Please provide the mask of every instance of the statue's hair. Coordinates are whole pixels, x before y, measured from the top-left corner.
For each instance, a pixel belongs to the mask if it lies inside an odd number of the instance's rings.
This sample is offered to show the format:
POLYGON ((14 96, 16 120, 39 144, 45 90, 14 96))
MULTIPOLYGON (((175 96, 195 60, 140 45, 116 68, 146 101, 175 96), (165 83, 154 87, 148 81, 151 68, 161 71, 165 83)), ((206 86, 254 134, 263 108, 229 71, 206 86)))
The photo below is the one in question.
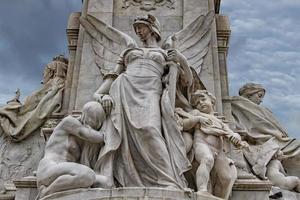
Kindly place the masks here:
POLYGON ((239 90, 239 95, 244 97, 248 97, 260 91, 266 92, 265 88, 260 84, 254 83, 246 83, 246 84, 242 86, 239 90))
POLYGON ((53 56, 53 61, 58 61, 62 62, 66 64, 68 64, 68 60, 69 59, 65 58, 65 56, 61 54, 59 55, 58 55, 54 57, 53 56))
POLYGON ((94 119, 98 123, 97 128, 98 130, 101 127, 102 123, 106 118, 106 115, 104 110, 102 106, 99 102, 94 101, 90 101, 83 106, 82 113, 80 120, 84 125, 86 122, 86 116, 89 116, 94 119))
POLYGON ((197 104, 195 103, 196 99, 200 96, 204 96, 205 95, 209 97, 212 102, 213 105, 215 105, 216 99, 216 97, 212 94, 206 90, 198 90, 194 92, 191 96, 191 105, 194 106, 197 104))

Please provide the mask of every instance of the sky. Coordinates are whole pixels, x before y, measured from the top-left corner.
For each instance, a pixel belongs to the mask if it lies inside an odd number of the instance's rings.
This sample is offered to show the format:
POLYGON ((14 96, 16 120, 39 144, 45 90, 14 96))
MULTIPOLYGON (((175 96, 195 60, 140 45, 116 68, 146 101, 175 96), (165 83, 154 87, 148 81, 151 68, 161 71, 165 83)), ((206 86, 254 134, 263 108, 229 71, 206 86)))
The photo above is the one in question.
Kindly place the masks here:
MULTIPOLYGON (((267 90, 263 105, 271 109, 274 114, 288 131, 290 136, 300 138, 300 80, 299 76, 300 72, 300 22, 300 0, 222 0, 220 13, 229 16, 232 30, 228 57, 228 64, 230 95, 237 95, 239 87, 248 82, 261 83, 267 90)), ((81 0, 0 0, 0 105, 13 98, 15 90, 20 87, 22 99, 39 88, 44 66, 51 61, 55 55, 62 54, 68 56, 66 32, 67 21, 70 13, 81 10, 81 0)))

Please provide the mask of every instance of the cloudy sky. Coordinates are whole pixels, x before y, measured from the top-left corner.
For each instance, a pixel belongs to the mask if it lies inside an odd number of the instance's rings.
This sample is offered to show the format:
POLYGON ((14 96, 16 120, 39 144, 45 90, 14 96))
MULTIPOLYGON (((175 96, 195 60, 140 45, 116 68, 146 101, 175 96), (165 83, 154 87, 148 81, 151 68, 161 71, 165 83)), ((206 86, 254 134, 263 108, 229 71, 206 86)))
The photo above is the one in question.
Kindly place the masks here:
MULTIPOLYGON (((288 130, 290 135, 300 138, 300 78, 297 78, 300 74, 300 0, 222 0, 221 13, 230 16, 232 33, 228 58, 228 65, 230 84, 230 95, 236 95, 239 88, 246 82, 255 82, 263 84, 267 90, 264 105, 270 108, 288 130)), ((0 0, 0 106, 13 97, 16 88, 21 88, 22 99, 40 87, 40 83, 44 66, 57 54, 63 54, 68 55, 65 31, 69 14, 74 11, 81 11, 81 0, 0 0)))

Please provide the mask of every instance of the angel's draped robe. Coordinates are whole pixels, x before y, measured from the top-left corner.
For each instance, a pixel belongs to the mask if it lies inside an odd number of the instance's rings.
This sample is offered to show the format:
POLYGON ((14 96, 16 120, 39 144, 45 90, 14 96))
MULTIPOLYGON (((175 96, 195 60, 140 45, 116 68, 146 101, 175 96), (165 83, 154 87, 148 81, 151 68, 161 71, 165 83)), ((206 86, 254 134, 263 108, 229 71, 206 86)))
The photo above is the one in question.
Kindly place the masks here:
POLYGON ((120 145, 115 153, 114 163, 112 166, 114 176, 121 185, 125 187, 135 186, 136 187, 164 187, 173 186, 178 188, 182 188, 186 187, 186 182, 184 178, 183 173, 189 169, 190 165, 186 155, 184 142, 182 136, 174 118, 173 111, 170 105, 170 101, 167 89, 163 87, 162 79, 165 71, 166 63, 166 55, 165 51, 159 48, 136 48, 125 51, 121 58, 124 64, 125 70, 113 83, 110 90, 110 95, 113 99, 114 105, 110 118, 115 130, 120 136, 120 145))

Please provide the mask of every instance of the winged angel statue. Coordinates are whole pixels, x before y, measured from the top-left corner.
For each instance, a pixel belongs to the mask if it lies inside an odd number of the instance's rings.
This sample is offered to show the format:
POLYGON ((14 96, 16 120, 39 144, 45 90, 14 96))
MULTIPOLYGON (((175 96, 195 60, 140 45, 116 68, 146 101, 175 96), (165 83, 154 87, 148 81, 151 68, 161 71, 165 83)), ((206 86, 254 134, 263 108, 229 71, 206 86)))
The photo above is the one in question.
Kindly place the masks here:
MULTIPOLYGON (((115 151, 113 161, 116 164, 110 165, 112 176, 121 187, 167 187, 183 189, 187 187, 183 173, 190 169, 190 163, 187 157, 183 138, 175 120, 174 113, 174 106, 189 110, 189 93, 204 87, 201 83, 197 75, 201 70, 204 58, 208 51, 211 38, 211 25, 215 15, 210 11, 207 15, 201 15, 184 29, 168 37, 160 48, 159 43, 161 39, 160 25, 156 17, 149 14, 144 17, 139 17, 134 20, 133 27, 142 44, 140 48, 134 39, 90 15, 81 17, 80 22, 92 39, 92 46, 95 53, 95 61, 104 76, 104 81, 95 93, 94 98, 102 104, 111 122, 111 128, 106 127, 109 132, 107 137, 119 136, 112 139, 115 151)), ((100 153, 99 160, 105 162, 105 153, 100 153)), ((107 141, 105 146, 109 149, 111 145, 107 141)), ((108 154, 109 150, 103 150, 108 154)))

